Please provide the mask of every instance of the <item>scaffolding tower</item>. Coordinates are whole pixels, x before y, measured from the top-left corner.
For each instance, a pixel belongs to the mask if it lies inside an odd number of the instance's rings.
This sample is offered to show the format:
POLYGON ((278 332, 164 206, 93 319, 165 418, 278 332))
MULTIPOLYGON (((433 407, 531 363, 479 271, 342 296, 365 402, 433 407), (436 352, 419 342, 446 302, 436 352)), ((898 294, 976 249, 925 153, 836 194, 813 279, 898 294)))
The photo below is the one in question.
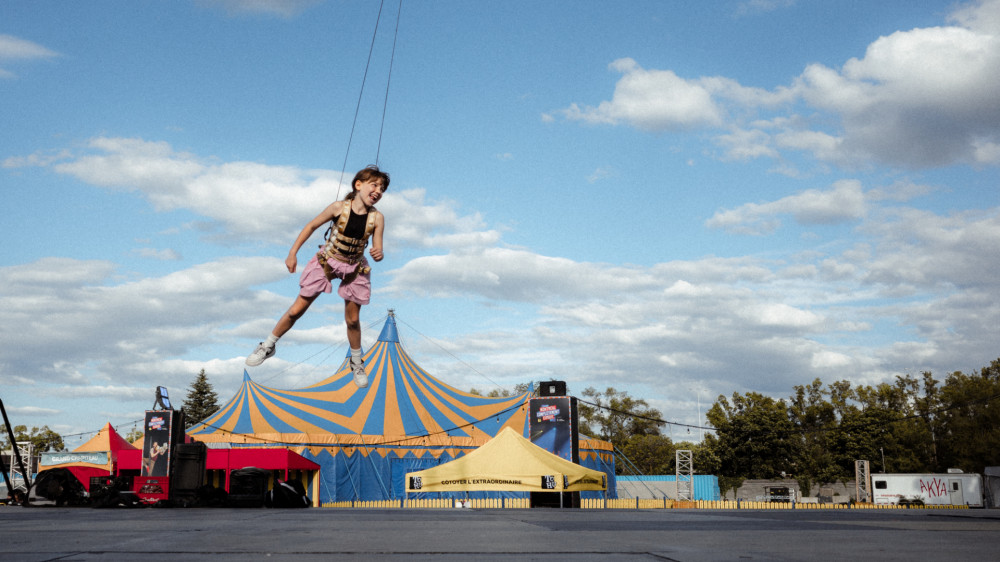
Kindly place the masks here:
POLYGON ((693 501, 694 497, 693 488, 693 454, 691 450, 676 450, 676 477, 677 501, 693 501))
POLYGON ((871 478, 869 460, 855 460, 855 479, 856 485, 855 496, 857 502, 868 503, 872 502, 871 487, 871 478))
POLYGON ((30 476, 33 445, 31 442, 16 442, 16 453, 13 449, 5 453, 10 453, 10 462, 8 467, 11 483, 13 489, 20 489, 26 492, 31 485, 30 476), (17 454, 26 464, 24 470, 30 474, 23 474, 17 461, 17 454))

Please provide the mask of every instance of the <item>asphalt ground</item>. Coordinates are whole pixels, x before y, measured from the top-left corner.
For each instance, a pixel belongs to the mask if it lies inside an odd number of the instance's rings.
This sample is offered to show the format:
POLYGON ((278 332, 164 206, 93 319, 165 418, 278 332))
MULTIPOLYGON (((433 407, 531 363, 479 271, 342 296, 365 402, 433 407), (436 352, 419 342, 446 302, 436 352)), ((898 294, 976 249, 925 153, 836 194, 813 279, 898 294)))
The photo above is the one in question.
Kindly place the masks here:
POLYGON ((488 560, 603 561, 830 560, 942 560, 955 561, 998 560, 1000 549, 1000 510, 721 510, 439 509, 375 510, 353 509, 114 508, 0 507, 0 560, 32 561, 137 560, 148 562, 170 561, 341 560, 473 561, 488 560))

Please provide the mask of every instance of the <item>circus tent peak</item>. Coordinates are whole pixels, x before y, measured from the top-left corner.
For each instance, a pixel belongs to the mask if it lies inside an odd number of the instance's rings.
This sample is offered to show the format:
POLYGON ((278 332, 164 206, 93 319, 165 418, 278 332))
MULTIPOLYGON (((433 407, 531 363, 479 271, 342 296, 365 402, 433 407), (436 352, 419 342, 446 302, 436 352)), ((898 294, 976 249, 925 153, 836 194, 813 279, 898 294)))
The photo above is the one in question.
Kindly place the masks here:
POLYGON ((73 452, 111 451, 130 450, 137 448, 119 435, 110 422, 90 439, 76 448, 73 452))

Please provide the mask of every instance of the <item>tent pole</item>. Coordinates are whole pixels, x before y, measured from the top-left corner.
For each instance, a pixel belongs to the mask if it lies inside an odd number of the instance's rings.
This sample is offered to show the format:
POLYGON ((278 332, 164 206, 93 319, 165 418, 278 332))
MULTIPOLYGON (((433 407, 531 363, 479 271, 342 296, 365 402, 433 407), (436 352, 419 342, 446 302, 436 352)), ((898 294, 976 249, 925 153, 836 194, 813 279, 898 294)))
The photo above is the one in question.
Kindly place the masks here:
MULTIPOLYGON (((2 399, 0 399, 0 412, 9 437, 10 443, 12 450, 12 461, 16 460, 22 475, 24 484, 26 490, 30 490, 32 484, 29 473, 25 470, 22 458, 20 454, 14 433, 5 409, 3 403, 2 399)), ((8 486, 8 489, 12 494, 14 490, 12 486, 8 486)), ((24 497, 27 498, 27 492, 24 497)))

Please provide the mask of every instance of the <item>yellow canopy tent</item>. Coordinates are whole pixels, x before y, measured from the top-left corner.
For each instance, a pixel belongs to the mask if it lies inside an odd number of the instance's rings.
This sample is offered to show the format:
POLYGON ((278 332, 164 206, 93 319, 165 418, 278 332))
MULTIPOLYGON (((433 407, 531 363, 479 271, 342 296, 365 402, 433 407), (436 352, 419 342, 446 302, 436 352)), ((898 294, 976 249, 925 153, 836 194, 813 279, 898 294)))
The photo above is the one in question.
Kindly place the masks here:
POLYGON ((552 492, 571 492, 589 490, 604 491, 607 487, 605 473, 578 465, 553 454, 532 443, 508 426, 495 437, 475 450, 453 461, 425 470, 406 474, 407 492, 503 491, 552 492))

